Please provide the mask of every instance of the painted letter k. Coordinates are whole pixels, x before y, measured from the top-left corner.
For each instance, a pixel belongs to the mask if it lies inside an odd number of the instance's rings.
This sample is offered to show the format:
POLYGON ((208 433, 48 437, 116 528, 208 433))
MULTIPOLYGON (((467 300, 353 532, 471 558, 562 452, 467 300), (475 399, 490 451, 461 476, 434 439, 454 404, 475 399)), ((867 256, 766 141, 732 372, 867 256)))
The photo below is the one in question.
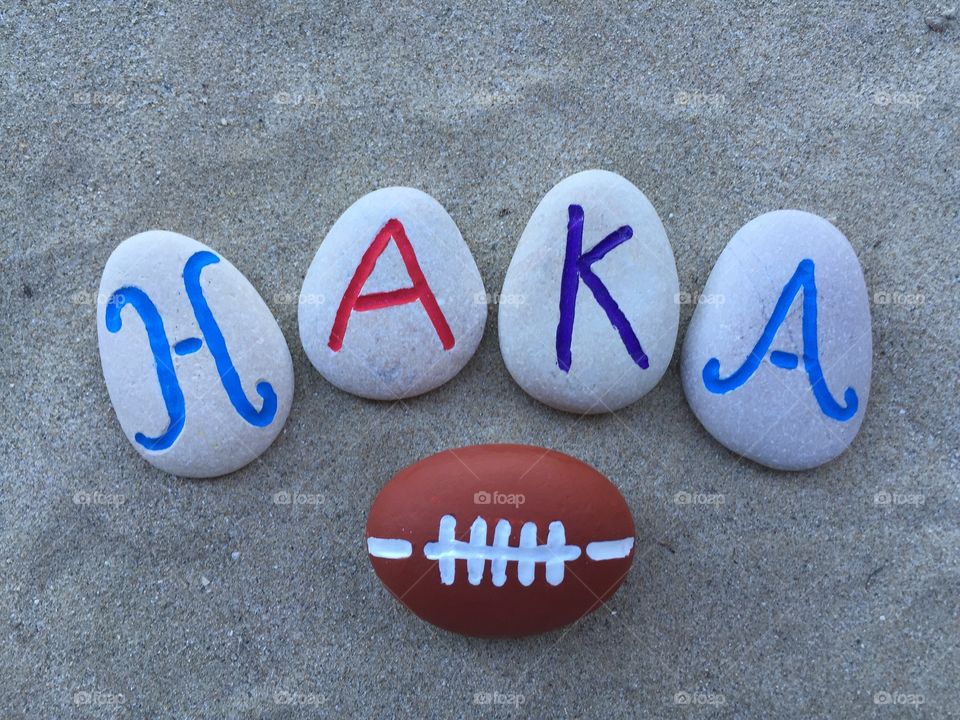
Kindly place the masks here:
POLYGON ((589 251, 582 254, 582 243, 584 219, 584 209, 578 205, 570 205, 565 256, 561 281, 560 304, 560 315, 556 336, 557 365, 564 372, 569 372, 572 361, 572 341, 577 295, 581 278, 591 291, 598 304, 602 307, 611 323, 618 332, 630 356, 639 367, 646 370, 650 364, 628 320, 604 284, 592 270, 592 265, 618 246, 632 237, 633 233, 631 226, 623 226, 608 235, 589 251))

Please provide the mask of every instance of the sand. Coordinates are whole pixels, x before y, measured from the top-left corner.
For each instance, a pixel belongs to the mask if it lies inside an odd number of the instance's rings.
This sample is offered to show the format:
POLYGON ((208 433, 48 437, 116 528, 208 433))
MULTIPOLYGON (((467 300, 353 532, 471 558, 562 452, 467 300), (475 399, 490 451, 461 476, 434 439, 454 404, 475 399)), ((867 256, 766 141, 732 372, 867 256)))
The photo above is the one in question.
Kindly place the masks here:
MULTIPOLYGON (((940 717, 960 712, 958 438, 958 123, 960 21, 941 17, 933 3, 799 3, 778 9, 755 3, 510 4, 474 3, 397 8, 349 3, 317 9, 236 0, 188 9, 186 4, 27 3, 0 10, 2 155, 0 210, 2 268, 0 451, 0 707, 5 717, 665 717, 940 717), (513 384, 499 356, 494 306, 477 355, 452 382, 426 396, 393 405, 361 400, 332 388, 309 365, 297 336, 296 299, 307 267, 327 229, 358 196, 393 183, 421 188, 445 204, 475 255, 488 292, 498 293, 517 239, 540 197, 566 175, 592 166, 617 171, 642 189, 660 213, 676 256, 681 290, 696 295, 729 237, 761 212, 793 206, 826 216, 850 238, 873 296, 874 374, 867 420, 850 450, 826 467, 798 475, 767 470, 726 451, 699 426, 684 400, 675 359, 658 388, 616 415, 579 418, 541 406, 513 384), (393 601, 372 572, 362 544, 366 512, 378 489, 400 468, 442 448, 500 440, 553 447, 592 463, 623 491, 638 524, 638 549, 632 573, 611 604, 564 631, 516 641, 477 641, 434 630, 393 601), (216 248, 248 276, 275 312, 293 354, 297 386, 289 425, 263 458, 223 480, 191 482, 165 475, 144 463, 122 435, 108 400, 97 353, 94 301, 103 264, 117 242, 149 227, 176 230, 216 248), (274 496, 295 490, 308 501, 280 506, 274 496), (679 492, 713 498, 709 502, 677 503, 679 492)), ((694 307, 682 307, 681 338, 694 307)))

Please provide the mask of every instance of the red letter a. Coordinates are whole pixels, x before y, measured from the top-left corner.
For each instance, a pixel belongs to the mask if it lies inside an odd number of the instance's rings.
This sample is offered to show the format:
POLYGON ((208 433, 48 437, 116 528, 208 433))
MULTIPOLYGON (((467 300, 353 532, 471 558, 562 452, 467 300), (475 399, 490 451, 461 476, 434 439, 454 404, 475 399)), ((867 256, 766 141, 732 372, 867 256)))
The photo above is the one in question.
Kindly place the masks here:
POLYGON ((337 352, 341 349, 349 319, 353 311, 367 311, 405 304, 419 300, 422 304, 440 339, 444 350, 450 350, 456 342, 438 303, 424 276, 403 226, 398 219, 390 219, 377 234, 374 240, 364 254, 344 294, 338 309, 328 343, 331 350, 337 352), (361 295, 361 290, 373 271, 379 258, 386 248, 391 238, 395 241, 409 276, 413 283, 413 287, 361 295))

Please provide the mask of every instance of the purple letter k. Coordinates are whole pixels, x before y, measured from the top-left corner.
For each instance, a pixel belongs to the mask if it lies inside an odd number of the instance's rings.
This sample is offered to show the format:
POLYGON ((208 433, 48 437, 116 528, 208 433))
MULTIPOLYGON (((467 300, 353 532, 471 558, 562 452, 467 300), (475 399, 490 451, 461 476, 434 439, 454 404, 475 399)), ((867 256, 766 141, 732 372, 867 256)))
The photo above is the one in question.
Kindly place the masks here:
POLYGON ((565 256, 561 281, 560 304, 560 316, 556 336, 557 364, 562 371, 569 372, 572 361, 571 348, 577 295, 580 278, 589 287, 599 305, 604 309, 610 322, 616 329, 631 358, 643 369, 648 369, 648 360, 629 322, 604 284, 592 271, 591 266, 613 249, 633 236, 633 230, 628 226, 622 226, 607 236, 588 252, 582 254, 582 241, 584 218, 584 209, 578 205, 570 205, 565 256))

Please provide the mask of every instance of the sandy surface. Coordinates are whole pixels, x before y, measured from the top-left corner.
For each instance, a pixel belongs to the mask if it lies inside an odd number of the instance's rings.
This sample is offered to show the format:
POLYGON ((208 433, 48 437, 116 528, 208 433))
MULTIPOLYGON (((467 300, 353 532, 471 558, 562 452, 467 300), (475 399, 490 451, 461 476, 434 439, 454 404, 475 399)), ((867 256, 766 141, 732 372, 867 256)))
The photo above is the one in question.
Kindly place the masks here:
POLYGON ((342 5, 321 10, 237 0, 187 11, 185 3, 151 3, 142 11, 96 3, 11 3, 0 10, 2 164, 0 212, 2 258, 0 500, 0 707, 5 717, 476 717, 941 717, 960 712, 958 438, 958 123, 960 20, 927 22, 933 3, 802 2, 784 9, 715 7, 707 3, 632 3, 600 11, 591 5, 463 3, 420 10, 342 5), (500 359, 493 311, 480 350, 457 379, 425 397, 393 405, 359 400, 333 389, 311 368, 298 341, 295 298, 318 243, 339 214, 361 194, 390 183, 417 186, 444 202, 476 256, 488 292, 498 292, 516 242, 537 201, 562 177, 589 166, 617 171, 641 187, 659 211, 676 254, 682 290, 696 294, 726 241, 744 222, 766 210, 795 206, 831 218, 856 248, 873 298, 874 379, 866 421, 851 450, 827 467, 800 475, 771 472, 728 453, 699 426, 683 399, 676 362, 653 393, 617 415, 579 419, 539 405, 513 384, 500 359), (589 461, 619 485, 636 517, 640 542, 633 570, 611 605, 567 630, 520 641, 476 641, 433 630, 390 599, 369 566, 362 542, 366 512, 375 493, 398 468, 443 448, 495 440, 550 446, 589 461), (168 477, 141 461, 119 430, 101 376, 92 303, 104 262, 119 240, 155 226, 194 236, 227 256, 263 294, 287 336, 298 376, 294 406, 285 432, 260 460, 224 480, 197 482, 168 477), (296 490, 315 503, 277 506, 274 493, 296 490), (721 496, 714 504, 678 504, 680 492, 721 496))

